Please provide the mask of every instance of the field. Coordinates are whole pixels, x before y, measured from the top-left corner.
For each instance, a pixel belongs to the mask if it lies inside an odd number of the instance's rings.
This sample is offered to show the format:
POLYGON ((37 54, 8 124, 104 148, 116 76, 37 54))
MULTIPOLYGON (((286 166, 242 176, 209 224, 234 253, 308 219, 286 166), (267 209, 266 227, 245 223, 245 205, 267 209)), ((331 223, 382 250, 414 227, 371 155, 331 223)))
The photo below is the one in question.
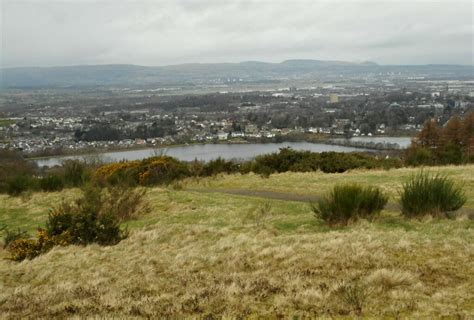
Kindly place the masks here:
POLYGON ((1 119, 0 117, 0 127, 5 127, 10 125, 14 123, 16 122, 14 120, 6 119, 1 119))
MULTIPOLYGON (((18 263, 7 260, 8 253, 0 248, 0 314, 5 318, 98 317, 243 317, 349 317, 470 318, 474 315, 474 166, 433 167, 464 184, 469 200, 456 219, 438 219, 408 220, 401 217, 397 203, 401 183, 414 173, 416 169, 402 169, 386 171, 354 171, 342 174, 304 173, 283 173, 264 178, 254 175, 232 175, 201 179, 189 179, 170 188, 151 188, 146 196, 152 209, 137 220, 127 223, 131 236, 115 246, 59 247, 33 260, 18 263), (308 201, 319 197, 333 185, 342 181, 378 185, 391 195, 388 206, 374 222, 361 221, 346 228, 329 228, 314 217, 308 201)), ((60 193, 36 193, 17 198, 0 195, 0 224, 32 231, 45 223, 49 206, 77 195, 77 190, 67 190, 60 193)))

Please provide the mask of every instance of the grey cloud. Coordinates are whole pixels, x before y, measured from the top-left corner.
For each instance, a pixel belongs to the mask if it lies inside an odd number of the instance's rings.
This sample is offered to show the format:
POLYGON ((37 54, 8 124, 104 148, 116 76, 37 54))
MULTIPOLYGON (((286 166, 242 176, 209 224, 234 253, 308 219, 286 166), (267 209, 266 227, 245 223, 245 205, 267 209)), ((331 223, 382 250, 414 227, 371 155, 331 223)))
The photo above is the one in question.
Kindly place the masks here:
POLYGON ((228 62, 249 60, 278 61, 294 58, 304 58, 357 61, 368 60, 390 64, 452 63, 472 64, 473 46, 472 10, 470 1, 446 1, 344 0, 300 1, 264 0, 206 0, 160 0, 156 1, 106 0, 95 1, 89 0, 1 0, 2 4, 2 46, 1 65, 6 66, 129 63, 145 65, 160 65, 191 62, 228 62))

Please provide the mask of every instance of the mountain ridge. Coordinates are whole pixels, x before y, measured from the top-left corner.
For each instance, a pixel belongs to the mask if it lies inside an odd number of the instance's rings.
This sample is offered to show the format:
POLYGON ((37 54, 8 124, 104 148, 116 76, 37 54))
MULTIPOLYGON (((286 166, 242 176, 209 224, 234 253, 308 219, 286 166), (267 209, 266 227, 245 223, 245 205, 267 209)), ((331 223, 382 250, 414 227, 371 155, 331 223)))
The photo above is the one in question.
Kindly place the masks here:
POLYGON ((80 65, 44 67, 14 67, 0 68, 0 88, 40 87, 83 86, 132 86, 194 83, 213 83, 230 79, 237 79, 241 81, 251 81, 289 79, 328 79, 341 76, 362 76, 368 74, 388 72, 410 74, 423 74, 430 77, 453 77, 474 78, 474 67, 459 65, 380 65, 372 61, 356 62, 329 60, 299 59, 290 59, 278 63, 259 61, 250 61, 219 63, 190 63, 160 66, 147 66, 127 64, 80 65))

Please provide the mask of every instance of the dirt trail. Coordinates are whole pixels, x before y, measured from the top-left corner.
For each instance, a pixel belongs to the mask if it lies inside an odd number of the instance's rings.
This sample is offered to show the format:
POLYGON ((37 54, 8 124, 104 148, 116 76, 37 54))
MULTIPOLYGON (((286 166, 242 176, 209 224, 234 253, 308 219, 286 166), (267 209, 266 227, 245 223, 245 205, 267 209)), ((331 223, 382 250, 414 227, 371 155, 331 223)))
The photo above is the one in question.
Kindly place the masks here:
MULTIPOLYGON (((219 193, 232 195, 247 196, 269 199, 286 201, 303 202, 309 203, 318 201, 322 197, 314 195, 305 195, 288 193, 271 191, 259 190, 237 189, 230 189, 226 188, 220 189, 212 189, 214 188, 206 189, 188 188, 184 190, 186 191, 204 193, 219 193)), ((474 219, 474 209, 464 207, 458 210, 460 214, 466 214, 470 219, 474 219)), ((393 211, 400 211, 401 209, 398 203, 390 203, 390 202, 386 205, 386 209, 393 211)))
POLYGON ((314 202, 321 198, 317 196, 296 194, 268 191, 257 190, 237 189, 199 189, 189 188, 185 190, 187 191, 205 193, 219 193, 235 195, 247 196, 263 198, 278 200, 288 201, 303 202, 314 202))

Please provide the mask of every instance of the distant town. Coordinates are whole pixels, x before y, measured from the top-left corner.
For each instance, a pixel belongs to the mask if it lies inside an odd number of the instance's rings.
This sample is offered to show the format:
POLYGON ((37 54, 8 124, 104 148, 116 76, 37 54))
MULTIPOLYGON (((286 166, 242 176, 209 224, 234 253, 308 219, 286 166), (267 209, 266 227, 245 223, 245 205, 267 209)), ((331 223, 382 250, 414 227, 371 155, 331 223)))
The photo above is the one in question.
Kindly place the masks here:
MULTIPOLYGON (((454 114, 461 115, 474 108, 474 80, 432 79, 414 75, 404 77, 399 74, 388 73, 363 78, 325 81, 291 80, 281 79, 269 82, 247 82, 239 78, 215 79, 205 84, 173 86, 128 88, 118 87, 68 88, 12 88, 3 90, 1 96, 0 121, 0 148, 21 150, 25 155, 41 156, 78 153, 91 150, 109 150, 197 143, 229 143, 303 141, 323 141, 327 143, 336 143, 335 138, 382 136, 413 136, 428 118, 435 118, 441 125, 454 114)), ((373 143, 365 146, 379 148, 399 148, 395 145, 382 145, 373 143)))

